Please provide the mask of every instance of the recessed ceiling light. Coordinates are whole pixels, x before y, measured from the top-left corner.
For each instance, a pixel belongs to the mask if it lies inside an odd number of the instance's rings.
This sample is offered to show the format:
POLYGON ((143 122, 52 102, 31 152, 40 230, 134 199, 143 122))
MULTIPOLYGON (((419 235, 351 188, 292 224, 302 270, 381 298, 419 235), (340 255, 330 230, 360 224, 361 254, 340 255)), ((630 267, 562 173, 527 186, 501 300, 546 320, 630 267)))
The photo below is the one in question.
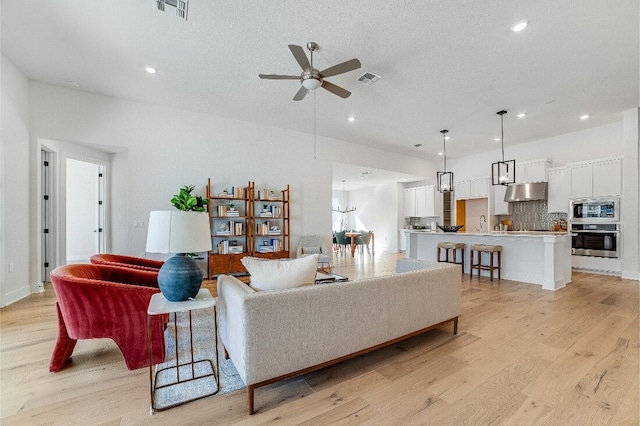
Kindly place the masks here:
POLYGON ((518 115, 517 113, 517 118, 524 118, 526 115, 526 113, 519 113, 518 115))
POLYGON ((524 20, 517 22, 511 27, 512 31, 517 32, 524 30, 528 25, 528 21, 524 20))
POLYGON ((495 143, 496 142, 500 142, 500 138, 494 138, 495 143))
POLYGON ((153 74, 157 73, 157 69, 150 66, 146 66, 145 69, 148 73, 153 74))
POLYGON ((443 139, 448 140, 451 138, 449 136, 444 136, 446 137, 443 139))
POLYGON ((443 155, 443 152, 438 152, 438 155, 441 156, 443 155))
POLYGON ((589 118, 591 116, 587 114, 586 114, 584 115, 583 115, 579 117, 581 120, 585 120, 589 118))
POLYGON ((355 118, 353 117, 349 117, 348 120, 350 122, 354 122, 355 120, 355 118))

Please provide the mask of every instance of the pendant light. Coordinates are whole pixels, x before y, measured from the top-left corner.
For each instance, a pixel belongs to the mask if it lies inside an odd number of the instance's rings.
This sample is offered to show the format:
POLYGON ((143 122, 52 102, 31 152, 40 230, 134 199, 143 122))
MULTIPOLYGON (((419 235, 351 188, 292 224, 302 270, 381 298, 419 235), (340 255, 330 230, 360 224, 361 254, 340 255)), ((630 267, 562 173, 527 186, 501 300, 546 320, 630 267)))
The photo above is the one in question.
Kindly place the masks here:
POLYGON ((495 113, 501 116, 501 140, 502 160, 497 162, 492 163, 492 185, 507 185, 515 183, 515 160, 504 160, 504 133, 503 116, 508 113, 506 110, 502 110, 495 113))
POLYGON ((345 199, 345 180, 342 180, 342 184, 343 188, 342 193, 342 209, 340 205, 339 205, 337 209, 331 209, 334 211, 340 213, 349 213, 354 211, 357 209, 354 207, 350 208, 346 206, 345 199))
POLYGON ((453 172, 447 172, 446 157, 446 134, 449 131, 445 129, 440 131, 443 135, 443 145, 444 167, 444 172, 437 172, 437 183, 438 191, 443 193, 446 192, 453 192, 453 172))

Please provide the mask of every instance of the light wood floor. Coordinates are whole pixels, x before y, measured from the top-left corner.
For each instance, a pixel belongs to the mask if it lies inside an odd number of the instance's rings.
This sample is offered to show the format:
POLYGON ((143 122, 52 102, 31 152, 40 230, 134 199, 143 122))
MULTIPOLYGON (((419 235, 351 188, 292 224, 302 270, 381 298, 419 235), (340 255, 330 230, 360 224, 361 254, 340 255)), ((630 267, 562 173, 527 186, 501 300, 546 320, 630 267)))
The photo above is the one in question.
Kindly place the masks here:
MULTIPOLYGON (((43 294, 33 295, 0 311, 1 331, 0 337, 1 423, 5 425, 54 424, 58 425, 203 424, 223 425, 282 424, 356 424, 379 425, 404 424, 615 425, 638 425, 639 408, 639 365, 638 282, 574 272, 572 284, 556 292, 543 291, 537 285, 463 277, 462 314, 457 337, 448 326, 323 370, 256 390, 256 414, 248 417, 245 391, 211 397, 149 416, 148 369, 128 371, 115 345, 109 340, 79 341, 71 364, 61 372, 49 373, 48 366, 57 331, 53 292, 49 285, 43 294)), ((340 254, 333 271, 354 278, 391 273, 397 254, 381 253, 373 257, 357 254, 354 259, 340 254)))

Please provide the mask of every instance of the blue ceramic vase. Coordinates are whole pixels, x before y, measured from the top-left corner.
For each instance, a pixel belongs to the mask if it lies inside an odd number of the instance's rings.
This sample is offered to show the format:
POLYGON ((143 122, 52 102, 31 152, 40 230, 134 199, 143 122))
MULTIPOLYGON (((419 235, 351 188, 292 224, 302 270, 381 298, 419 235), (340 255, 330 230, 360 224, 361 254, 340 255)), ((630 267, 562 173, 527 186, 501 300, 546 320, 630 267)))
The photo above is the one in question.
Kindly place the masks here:
POLYGON ((158 275, 158 285, 164 297, 170 301, 184 301, 195 297, 200 289, 203 278, 203 274, 201 269, 193 259, 186 254, 180 253, 167 260, 161 268, 158 275))

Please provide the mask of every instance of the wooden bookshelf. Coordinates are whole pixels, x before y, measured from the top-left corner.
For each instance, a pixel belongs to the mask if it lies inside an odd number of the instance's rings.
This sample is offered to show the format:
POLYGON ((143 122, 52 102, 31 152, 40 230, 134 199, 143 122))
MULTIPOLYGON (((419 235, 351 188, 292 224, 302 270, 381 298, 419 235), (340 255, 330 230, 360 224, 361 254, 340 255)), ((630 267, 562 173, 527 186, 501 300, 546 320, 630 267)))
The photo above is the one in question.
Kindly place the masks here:
POLYGON ((283 190, 255 189, 255 183, 250 181, 243 187, 222 188, 213 186, 209 177, 206 189, 206 196, 209 202, 207 206, 211 227, 212 249, 208 259, 210 280, 220 274, 243 275, 248 274, 241 260, 245 255, 271 259, 288 258, 290 253, 290 189, 289 185, 283 190))

